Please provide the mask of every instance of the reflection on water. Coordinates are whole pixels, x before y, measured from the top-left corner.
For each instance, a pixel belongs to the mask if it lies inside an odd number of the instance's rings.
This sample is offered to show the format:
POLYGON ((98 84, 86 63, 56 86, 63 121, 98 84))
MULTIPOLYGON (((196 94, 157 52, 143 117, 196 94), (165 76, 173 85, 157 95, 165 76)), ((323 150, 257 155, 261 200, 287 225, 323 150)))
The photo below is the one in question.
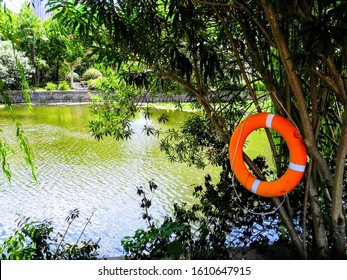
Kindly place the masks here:
MULTIPOLYGON (((85 239, 94 238, 101 238, 101 256, 122 255, 120 240, 126 235, 132 235, 137 228, 144 226, 139 205, 140 199, 136 193, 136 187, 140 186, 147 187, 149 179, 160 185, 153 198, 152 214, 158 219, 172 211, 174 202, 184 202, 192 203, 192 184, 201 184, 207 171, 216 177, 218 173, 216 170, 203 171, 180 164, 171 164, 159 150, 159 140, 155 137, 147 137, 141 132, 145 121, 140 115, 133 122, 134 135, 131 140, 119 142, 109 139, 98 142, 90 135, 86 126, 89 116, 87 105, 61 106, 35 106, 32 114, 24 107, 15 107, 16 119, 20 123, 35 155, 35 163, 38 175, 38 183, 32 179, 30 171, 17 147, 14 126, 8 113, 4 109, 0 109, 0 118, 1 138, 11 145, 14 151, 9 157, 12 174, 12 181, 8 182, 4 175, 0 172, 0 242, 15 231, 17 213, 37 220, 52 219, 55 230, 63 232, 66 228, 65 218, 72 209, 79 208, 80 216, 72 226, 69 237, 73 240, 77 239, 88 217, 94 212, 92 220, 85 233, 85 239)), ((170 121, 166 127, 177 127, 189 116, 188 112, 170 112, 170 121)))

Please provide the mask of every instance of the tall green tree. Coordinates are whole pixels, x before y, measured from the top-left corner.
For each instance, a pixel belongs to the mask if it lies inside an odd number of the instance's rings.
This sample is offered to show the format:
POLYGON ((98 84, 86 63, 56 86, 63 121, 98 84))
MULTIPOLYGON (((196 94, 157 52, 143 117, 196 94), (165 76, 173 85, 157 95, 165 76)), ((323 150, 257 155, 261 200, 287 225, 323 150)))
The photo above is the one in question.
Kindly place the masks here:
POLYGON ((14 24, 15 33, 13 34, 16 45, 18 49, 25 52, 30 59, 31 63, 35 70, 34 78, 33 82, 35 86, 39 86, 41 73, 41 70, 45 64, 41 57, 39 46, 40 41, 46 40, 42 21, 37 17, 35 16, 32 8, 30 5, 29 1, 25 1, 22 5, 19 13, 16 17, 16 24, 14 24))
POLYGON ((65 45, 66 37, 68 35, 62 33, 62 27, 55 21, 51 18, 47 18, 43 23, 44 32, 45 40, 40 40, 38 46, 42 59, 47 63, 48 69, 43 78, 47 81, 59 81, 60 78, 63 77, 64 67, 63 68, 64 55, 66 51, 65 45))
MULTIPOLYGON (((85 0, 75 1, 50 1, 57 11, 57 17, 80 33, 93 40, 94 52, 114 65, 125 63, 138 63, 151 72, 123 74, 130 82, 140 78, 136 86, 168 80, 181 85, 196 102, 200 104, 215 130, 215 137, 227 148, 232 131, 240 120, 242 111, 246 117, 247 111, 239 108, 243 98, 250 98, 258 111, 262 110, 261 101, 264 96, 270 98, 275 112, 294 121, 303 135, 309 159, 300 194, 294 192, 285 197, 286 204, 281 204, 279 198, 273 198, 272 201, 289 233, 291 241, 303 258, 310 256, 317 258, 344 258, 346 250, 346 196, 347 112, 346 107, 347 93, 346 69, 347 49, 347 2, 314 0, 306 1, 248 0, 182 0, 100 1, 85 0), (266 88, 265 92, 258 92, 255 85, 260 82, 266 88), (241 95, 238 86, 243 83, 245 87, 241 95)), ((268 134, 276 162, 277 175, 281 176, 287 167, 288 155, 283 144, 268 134)), ((113 123, 109 113, 116 113, 110 110, 92 130, 99 135, 110 135, 121 122, 113 123)), ((233 175, 227 161, 220 161, 232 185, 233 175)), ((265 179, 245 154, 245 160, 260 179, 265 179)))

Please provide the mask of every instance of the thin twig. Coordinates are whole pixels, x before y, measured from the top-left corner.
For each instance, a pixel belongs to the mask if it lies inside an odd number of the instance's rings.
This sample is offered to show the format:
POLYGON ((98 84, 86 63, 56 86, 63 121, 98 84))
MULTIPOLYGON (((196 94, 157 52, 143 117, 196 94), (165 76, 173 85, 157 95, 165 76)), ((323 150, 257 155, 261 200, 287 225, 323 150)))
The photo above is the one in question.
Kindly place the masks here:
POLYGON ((90 217, 88 219, 87 217, 87 222, 86 222, 84 227, 81 233, 76 242, 77 245, 84 232, 87 226, 90 222, 91 219, 94 214, 94 212, 92 212, 90 217))

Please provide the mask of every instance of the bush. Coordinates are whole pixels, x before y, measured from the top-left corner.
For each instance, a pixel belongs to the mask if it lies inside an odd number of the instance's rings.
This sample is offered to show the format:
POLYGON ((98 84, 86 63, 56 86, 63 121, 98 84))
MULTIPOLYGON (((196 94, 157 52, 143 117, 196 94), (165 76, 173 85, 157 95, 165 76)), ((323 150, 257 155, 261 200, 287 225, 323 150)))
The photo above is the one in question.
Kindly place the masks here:
POLYGON ((56 90, 57 89, 57 85, 51 82, 48 82, 45 87, 45 89, 49 91, 52 90, 56 90))
POLYGON ((10 41, 0 41, 0 78, 3 82, 5 89, 20 89, 22 82, 23 78, 27 79, 27 80, 32 78, 34 70, 30 64, 28 59, 23 52, 16 51, 16 56, 18 60, 19 65, 17 65, 13 50, 12 45, 10 41), (22 77, 19 68, 20 66, 25 77, 22 77))
POLYGON ((99 79, 97 78, 102 77, 102 73, 98 70, 94 68, 89 68, 82 76, 83 80, 99 79))
POLYGON ((92 79, 94 80, 89 80, 88 83, 87 89, 92 90, 97 89, 99 88, 99 84, 101 84, 97 81, 99 80, 96 80, 92 79))
MULTIPOLYGON (((79 74, 74 72, 73 75, 73 79, 75 82, 79 82, 80 80, 80 76, 78 75, 79 74)), ((70 74, 69 74, 65 76, 65 80, 68 81, 72 80, 71 79, 70 74)))
POLYGON ((98 254, 97 250, 99 247, 98 242, 94 243, 92 240, 86 241, 79 241, 86 227, 90 222, 92 215, 87 221, 87 223, 75 244, 70 243, 65 241, 66 235, 73 221, 79 217, 79 210, 75 209, 69 213, 69 216, 65 219, 68 223, 67 228, 63 234, 59 233, 53 236, 53 231, 52 222, 47 220, 41 221, 33 221, 29 218, 23 218, 18 224, 19 229, 15 231, 13 235, 6 239, 0 247, 0 260, 82 260, 97 259, 98 254))
POLYGON ((70 85, 69 84, 67 81, 63 81, 59 83, 58 86, 58 90, 68 90, 70 89, 70 85))

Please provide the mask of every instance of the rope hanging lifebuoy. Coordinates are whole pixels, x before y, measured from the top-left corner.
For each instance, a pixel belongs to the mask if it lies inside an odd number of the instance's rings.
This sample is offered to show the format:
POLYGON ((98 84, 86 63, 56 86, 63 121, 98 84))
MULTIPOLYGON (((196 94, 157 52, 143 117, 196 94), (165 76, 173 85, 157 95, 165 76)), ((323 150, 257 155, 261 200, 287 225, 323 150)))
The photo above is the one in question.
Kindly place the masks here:
POLYGON ((238 181, 248 190, 260 196, 267 197, 274 197, 281 196, 289 192, 299 184, 304 174, 307 155, 303 140, 297 128, 285 118, 278 115, 267 113, 258 113, 248 117, 237 126, 230 140, 229 155, 231 166, 238 181), (289 149, 290 161, 288 168, 284 174, 279 178, 271 182, 261 181, 257 179, 250 173, 245 164, 243 158, 243 147, 246 139, 251 132, 260 128, 271 128, 278 132, 285 140, 289 149))

